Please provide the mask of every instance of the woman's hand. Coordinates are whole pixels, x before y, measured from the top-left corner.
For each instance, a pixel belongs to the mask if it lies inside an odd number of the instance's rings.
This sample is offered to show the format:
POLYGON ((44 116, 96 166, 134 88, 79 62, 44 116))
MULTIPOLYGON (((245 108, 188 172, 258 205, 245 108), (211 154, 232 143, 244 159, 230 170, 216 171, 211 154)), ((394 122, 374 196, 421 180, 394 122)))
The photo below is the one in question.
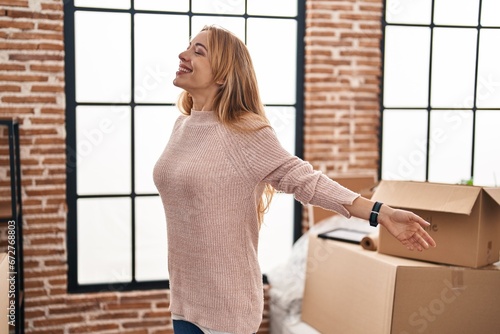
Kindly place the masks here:
POLYGON ((409 211, 391 208, 385 205, 383 205, 380 211, 379 217, 379 223, 384 227, 408 249, 421 251, 430 247, 435 247, 436 243, 428 233, 423 228, 431 225, 419 216, 409 211))
MULTIPOLYGON (((417 215, 409 211, 399 209, 395 209, 383 203, 380 209, 378 216, 378 223, 384 227, 408 249, 421 251, 430 247, 435 247, 436 243, 424 229, 424 227, 428 227, 430 224, 417 215)), ((360 218, 368 220, 375 202, 360 196, 355 199, 351 205, 344 205, 347 210, 354 216, 360 218)))

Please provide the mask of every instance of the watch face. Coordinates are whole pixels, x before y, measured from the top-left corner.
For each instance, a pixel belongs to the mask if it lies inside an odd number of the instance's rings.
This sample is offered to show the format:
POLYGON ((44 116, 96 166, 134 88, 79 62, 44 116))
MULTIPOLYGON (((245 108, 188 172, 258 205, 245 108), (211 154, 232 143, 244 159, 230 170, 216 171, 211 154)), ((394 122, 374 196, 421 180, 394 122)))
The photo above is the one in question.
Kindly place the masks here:
POLYGON ((371 226, 376 227, 378 224, 378 212, 371 211, 373 212, 370 215, 369 222, 371 226))

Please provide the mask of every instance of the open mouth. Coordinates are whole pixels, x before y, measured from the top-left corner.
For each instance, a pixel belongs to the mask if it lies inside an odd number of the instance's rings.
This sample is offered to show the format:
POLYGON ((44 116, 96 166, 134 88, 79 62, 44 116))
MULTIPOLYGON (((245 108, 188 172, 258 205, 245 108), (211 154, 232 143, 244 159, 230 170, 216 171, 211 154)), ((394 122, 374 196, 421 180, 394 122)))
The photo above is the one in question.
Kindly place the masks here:
POLYGON ((192 70, 188 68, 183 66, 179 66, 177 73, 191 73, 192 71, 192 70))

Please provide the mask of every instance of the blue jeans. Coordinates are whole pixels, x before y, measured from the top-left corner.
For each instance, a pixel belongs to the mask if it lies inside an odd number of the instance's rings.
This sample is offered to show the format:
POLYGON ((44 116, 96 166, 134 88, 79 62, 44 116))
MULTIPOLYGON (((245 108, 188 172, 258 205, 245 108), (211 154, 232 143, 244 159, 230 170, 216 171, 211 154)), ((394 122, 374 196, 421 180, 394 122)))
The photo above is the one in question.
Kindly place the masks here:
POLYGON ((195 325, 187 321, 179 320, 173 320, 174 333, 177 334, 203 334, 203 331, 195 325))
POLYGON ((203 331, 195 325, 189 322, 181 320, 173 320, 174 333, 177 334, 203 334, 203 331))

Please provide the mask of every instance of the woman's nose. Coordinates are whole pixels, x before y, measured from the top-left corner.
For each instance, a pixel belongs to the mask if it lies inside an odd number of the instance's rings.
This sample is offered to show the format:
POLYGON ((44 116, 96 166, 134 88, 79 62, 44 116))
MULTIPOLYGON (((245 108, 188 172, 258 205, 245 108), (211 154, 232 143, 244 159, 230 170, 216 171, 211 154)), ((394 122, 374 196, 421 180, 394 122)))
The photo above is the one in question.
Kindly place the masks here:
POLYGON ((187 50, 182 52, 179 55, 179 59, 182 61, 187 61, 188 57, 187 52, 187 50))

